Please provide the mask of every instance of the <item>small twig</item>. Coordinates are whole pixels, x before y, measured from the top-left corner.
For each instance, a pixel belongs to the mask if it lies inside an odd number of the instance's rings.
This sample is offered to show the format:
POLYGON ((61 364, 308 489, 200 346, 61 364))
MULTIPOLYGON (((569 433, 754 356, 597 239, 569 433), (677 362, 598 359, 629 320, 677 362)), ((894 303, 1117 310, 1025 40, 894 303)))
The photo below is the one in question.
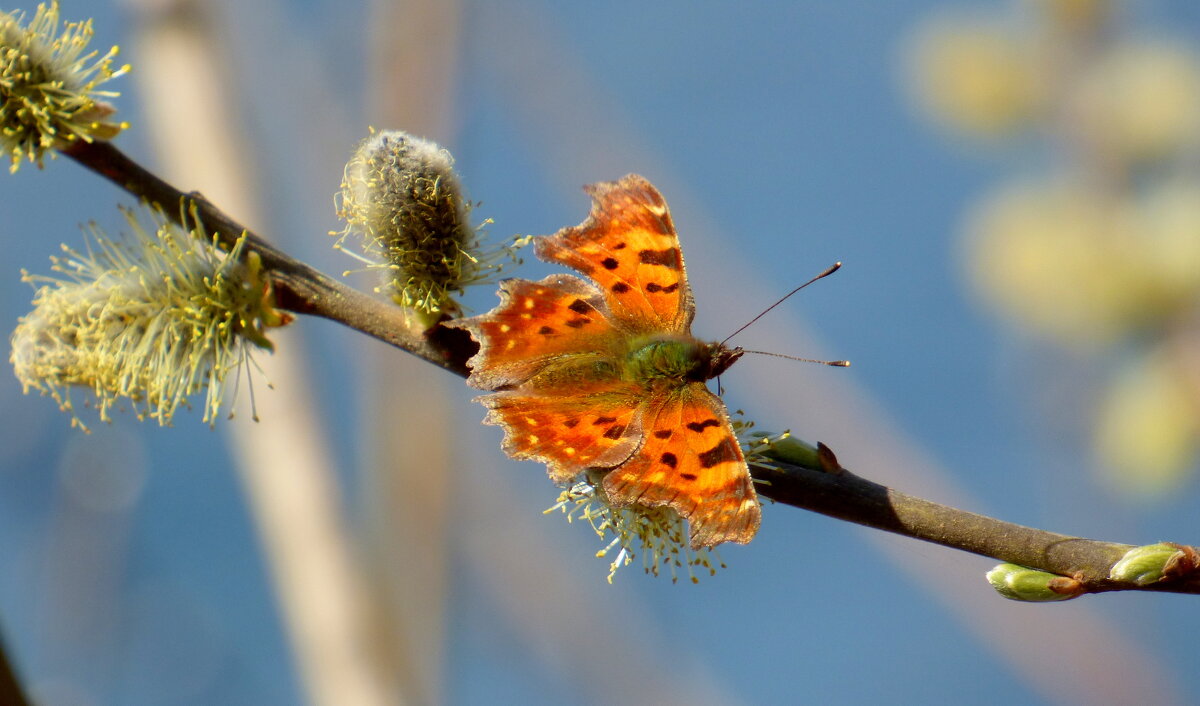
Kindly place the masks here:
MULTIPOLYGON (((1063 535, 1013 524, 913 497, 861 478, 843 469, 812 469, 775 462, 771 466, 753 464, 751 468, 762 495, 782 503, 866 526, 1079 580, 1089 593, 1123 590, 1143 590, 1200 594, 1200 577, 1191 571, 1145 586, 1109 579, 1109 570, 1133 546, 1063 535)), ((109 143, 99 141, 92 143, 78 142, 64 153, 133 194, 160 207, 167 217, 179 220, 182 200, 194 201, 199 218, 208 232, 215 234, 223 247, 230 248, 245 232, 250 249, 259 253, 276 289, 279 308, 334 320, 410 353, 464 378, 468 372, 466 361, 478 348, 465 332, 437 326, 423 336, 411 333, 401 309, 344 285, 280 251, 227 216, 198 193, 184 193, 142 168, 109 143)))

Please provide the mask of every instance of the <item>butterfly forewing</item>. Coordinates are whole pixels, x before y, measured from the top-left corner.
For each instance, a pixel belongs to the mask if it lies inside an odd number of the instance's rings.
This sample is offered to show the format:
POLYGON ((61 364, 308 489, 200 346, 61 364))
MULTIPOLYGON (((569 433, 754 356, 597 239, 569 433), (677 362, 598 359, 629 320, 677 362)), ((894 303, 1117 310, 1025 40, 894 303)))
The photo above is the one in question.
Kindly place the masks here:
POLYGON ((555 235, 537 240, 536 253, 543 259, 561 263, 584 274, 597 283, 615 317, 635 332, 688 333, 694 311, 676 231, 667 204, 657 189, 639 175, 629 175, 618 181, 586 186, 594 201, 588 220, 578 226, 564 229, 555 235))

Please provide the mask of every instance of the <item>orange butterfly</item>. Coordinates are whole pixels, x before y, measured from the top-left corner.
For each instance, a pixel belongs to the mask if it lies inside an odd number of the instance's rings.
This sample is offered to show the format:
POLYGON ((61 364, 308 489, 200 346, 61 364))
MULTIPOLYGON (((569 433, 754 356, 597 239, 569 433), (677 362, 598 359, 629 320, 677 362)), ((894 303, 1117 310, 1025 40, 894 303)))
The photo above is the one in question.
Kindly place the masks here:
POLYGON ((568 482, 589 469, 603 473, 603 489, 612 505, 669 506, 690 522, 690 543, 695 550, 728 541, 748 543, 759 529, 761 510, 747 466, 723 402, 707 388, 706 381, 720 374, 742 355, 742 349, 698 341, 689 332, 695 309, 687 281, 677 235, 665 199, 646 179, 632 174, 619 180, 585 186, 594 203, 585 223, 536 240, 536 253, 542 260, 564 264, 590 278, 590 282, 571 275, 553 275, 539 282, 511 278, 500 284, 501 303, 489 313, 450 324, 470 330, 481 349, 470 361, 470 385, 495 392, 478 398, 490 411, 484 422, 504 427, 504 449, 512 458, 544 461, 554 482, 568 482))

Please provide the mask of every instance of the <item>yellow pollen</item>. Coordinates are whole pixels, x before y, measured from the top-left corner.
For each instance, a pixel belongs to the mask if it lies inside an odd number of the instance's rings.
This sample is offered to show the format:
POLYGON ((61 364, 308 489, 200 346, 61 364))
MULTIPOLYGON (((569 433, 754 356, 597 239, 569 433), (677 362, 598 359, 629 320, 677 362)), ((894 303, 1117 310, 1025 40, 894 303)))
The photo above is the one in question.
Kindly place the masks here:
POLYGON ((537 419, 532 417, 526 417, 524 418, 526 422, 526 423, 532 426, 536 426, 537 424, 537 419))
POLYGON ((526 309, 530 309, 534 308, 535 304, 534 299, 530 298, 526 298, 523 304, 526 309))
POLYGON ((534 444, 538 443, 540 439, 539 438, 538 436, 532 434, 527 436, 527 439, 529 443, 534 444))
POLYGON ((511 326, 507 324, 500 324, 499 329, 502 333, 506 333, 510 331, 511 330, 511 326))
POLYGON ((520 315, 522 319, 528 320, 533 318, 533 315, 529 313, 523 313, 520 315))
POLYGON ((517 343, 517 339, 510 339, 506 344, 506 350, 510 350, 515 347, 517 343))
POLYGON ((576 449, 572 447, 568 447, 563 449, 563 453, 569 456, 575 455, 576 449))

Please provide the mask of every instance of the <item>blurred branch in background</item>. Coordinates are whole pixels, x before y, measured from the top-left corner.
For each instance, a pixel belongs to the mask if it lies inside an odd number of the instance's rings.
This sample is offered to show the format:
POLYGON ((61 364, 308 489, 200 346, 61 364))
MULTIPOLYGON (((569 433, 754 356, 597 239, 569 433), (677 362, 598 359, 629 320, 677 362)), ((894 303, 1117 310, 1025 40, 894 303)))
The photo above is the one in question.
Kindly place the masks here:
MULTIPOLYGON (((255 516, 300 675, 312 704, 399 704, 395 672, 387 668, 378 646, 391 641, 379 634, 388 624, 371 616, 370 589, 346 520, 342 516, 341 494, 323 425, 316 416, 320 405, 312 399, 303 341, 298 332, 279 332, 277 353, 260 362, 265 376, 277 386, 273 393, 256 398, 261 423, 227 425, 247 498, 255 516)), ((234 108, 238 74, 225 61, 219 12, 206 2, 146 2, 133 53, 147 58, 137 74, 149 116, 147 124, 166 175, 199 187, 248 222, 261 222, 256 174, 251 173, 255 141, 238 127, 234 108)))
POLYGON ((1012 325, 1055 348, 1048 359, 1022 368, 1035 382, 1024 389, 1039 403, 1047 388, 1066 395, 1069 412, 1059 404, 1042 416, 1058 437, 1085 438, 1108 486, 1120 494, 1143 500, 1164 499, 1194 477, 1200 445, 1200 129, 1200 60, 1193 38, 1172 36, 1170 29, 1133 25, 1134 4, 1108 0, 1037 0, 966 12, 945 11, 929 19, 910 41, 910 88, 918 103, 934 121, 999 155, 1018 158, 1008 177, 969 208, 963 229, 968 279, 984 301, 1012 325), (1049 369, 1059 384, 1042 386, 1049 369))
MULTIPOLYGON (((452 599, 450 572, 452 498, 460 482, 452 464, 453 429, 449 406, 451 378, 428 374, 423 362, 361 338, 357 343, 356 388, 360 394, 362 424, 356 440, 364 451, 361 461, 363 482, 360 501, 365 512, 370 568, 394 626, 394 666, 402 676, 402 691, 413 704, 445 704, 448 609, 452 599)), ((366 124, 383 129, 397 127, 444 144, 452 142, 458 120, 454 98, 459 85, 458 67, 461 9, 457 1, 421 0, 375 1, 368 4, 366 72, 366 124)), ((352 127, 365 138, 365 124, 352 127)))

